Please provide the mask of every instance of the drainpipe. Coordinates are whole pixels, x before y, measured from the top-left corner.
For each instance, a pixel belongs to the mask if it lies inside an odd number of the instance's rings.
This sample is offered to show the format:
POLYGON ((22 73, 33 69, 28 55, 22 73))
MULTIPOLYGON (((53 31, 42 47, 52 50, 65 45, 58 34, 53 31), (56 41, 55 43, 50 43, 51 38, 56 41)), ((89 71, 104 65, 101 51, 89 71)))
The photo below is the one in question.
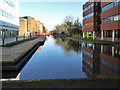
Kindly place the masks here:
POLYGON ((115 30, 113 30, 112 35, 112 41, 115 42, 115 30))

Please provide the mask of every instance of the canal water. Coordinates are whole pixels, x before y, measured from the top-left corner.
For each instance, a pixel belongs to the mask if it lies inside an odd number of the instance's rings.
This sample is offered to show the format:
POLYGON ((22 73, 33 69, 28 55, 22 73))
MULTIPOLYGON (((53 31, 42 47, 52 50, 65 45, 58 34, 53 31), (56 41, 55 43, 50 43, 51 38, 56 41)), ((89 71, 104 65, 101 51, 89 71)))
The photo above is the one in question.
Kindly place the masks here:
POLYGON ((7 78, 10 80, 31 80, 50 79, 65 79, 84 78, 116 78, 119 76, 120 72, 119 73, 120 63, 120 48, 118 47, 111 46, 107 45, 91 44, 91 43, 80 42, 78 41, 61 38, 60 37, 50 36, 49 38, 48 36, 43 46, 40 46, 38 49, 28 62, 18 74, 16 77, 17 78, 7 78))

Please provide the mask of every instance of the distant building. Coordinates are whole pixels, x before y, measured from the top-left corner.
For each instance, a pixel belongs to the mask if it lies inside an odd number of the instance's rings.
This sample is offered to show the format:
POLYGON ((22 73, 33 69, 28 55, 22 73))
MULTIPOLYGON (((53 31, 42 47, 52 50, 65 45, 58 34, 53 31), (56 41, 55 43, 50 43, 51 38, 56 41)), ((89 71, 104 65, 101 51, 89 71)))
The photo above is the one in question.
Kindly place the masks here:
POLYGON ((19 36, 30 36, 30 32, 31 34, 32 35, 42 35, 43 31, 43 23, 42 23, 38 20, 36 20, 33 18, 29 16, 24 16, 26 17, 20 17, 19 21, 20 25, 19 30, 19 36))
POLYGON ((19 4, 18 0, 0 0, 0 37, 12 37, 17 36, 18 32, 19 24, 19 4))
POLYGON ((87 37, 88 38, 99 39, 101 40, 120 42, 120 23, 119 25, 120 21, 120 9, 119 11, 120 5, 120 1, 116 0, 114 1, 116 2, 86 2, 83 6, 83 38, 87 37), (85 33, 86 31, 87 35, 85 37, 85 33))

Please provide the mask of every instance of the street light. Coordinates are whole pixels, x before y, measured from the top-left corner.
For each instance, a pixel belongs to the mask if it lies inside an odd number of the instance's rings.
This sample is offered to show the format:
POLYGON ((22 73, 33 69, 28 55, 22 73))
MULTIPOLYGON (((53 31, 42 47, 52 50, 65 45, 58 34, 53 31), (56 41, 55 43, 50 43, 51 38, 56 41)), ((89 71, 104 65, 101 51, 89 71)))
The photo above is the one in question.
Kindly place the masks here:
POLYGON ((4 45, 4 33, 2 29, 2 45, 4 45))

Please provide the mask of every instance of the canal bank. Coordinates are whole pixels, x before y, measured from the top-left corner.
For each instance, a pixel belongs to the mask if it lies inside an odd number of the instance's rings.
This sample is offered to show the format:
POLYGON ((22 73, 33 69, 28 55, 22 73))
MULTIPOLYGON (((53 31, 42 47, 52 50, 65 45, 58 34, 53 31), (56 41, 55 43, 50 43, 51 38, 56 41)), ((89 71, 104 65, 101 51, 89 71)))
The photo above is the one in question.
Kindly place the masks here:
POLYGON ((40 45, 42 45, 45 41, 45 37, 39 37, 39 38, 29 41, 24 42, 20 44, 10 47, 8 47, 2 48, 2 54, 1 52, 2 60, 2 70, 5 71, 14 70, 18 70, 23 64, 24 63, 28 60, 29 60, 29 59, 34 53, 40 45))
POLYGON ((120 47, 120 43, 119 42, 115 42, 107 41, 98 40, 94 39, 96 40, 90 39, 89 39, 78 37, 68 37, 66 38, 70 39, 83 42, 83 41, 87 43, 87 42, 92 43, 100 44, 105 45, 111 45, 115 46, 120 47))
POLYGON ((119 88, 118 83, 120 80, 118 79, 57 79, 53 80, 46 80, 34 81, 36 80, 32 81, 16 81, 2 82, 2 86, 3 90, 5 88, 119 88))

